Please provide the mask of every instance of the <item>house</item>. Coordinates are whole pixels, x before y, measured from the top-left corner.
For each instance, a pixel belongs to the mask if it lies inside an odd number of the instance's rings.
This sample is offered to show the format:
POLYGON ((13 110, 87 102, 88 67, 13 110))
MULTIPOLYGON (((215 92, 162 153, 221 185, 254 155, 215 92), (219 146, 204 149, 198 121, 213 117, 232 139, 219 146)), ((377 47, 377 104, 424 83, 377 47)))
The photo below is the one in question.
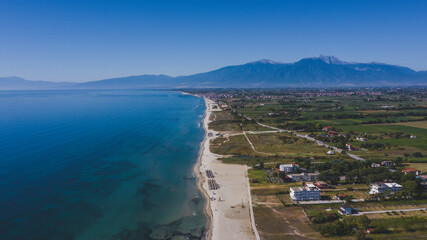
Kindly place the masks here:
POLYGON ((392 161, 383 161, 382 160, 381 165, 386 167, 390 167, 394 164, 393 163, 392 161))
POLYGON ((334 136, 338 135, 338 133, 334 131, 328 131, 328 133, 330 136, 334 136))
POLYGON ((329 186, 326 182, 322 181, 318 181, 314 184, 320 189, 328 189, 329 187, 329 186))
POLYGON ((348 150, 349 151, 353 151, 354 149, 352 145, 348 143, 347 142, 346 147, 348 150))
POLYGON ((388 193, 393 194, 402 190, 402 186, 396 183, 384 183, 379 182, 371 184, 371 188, 369 194, 377 194, 388 193))
POLYGON ((343 193, 340 193, 336 195, 336 198, 340 200, 344 200, 348 195, 343 193))
POLYGON ((287 174, 288 178, 292 181, 294 182, 305 181, 313 181, 317 180, 319 173, 301 173, 299 174, 287 174))
POLYGON ((375 229, 376 228, 369 228, 365 231, 368 233, 372 233, 375 229))
POLYGON ((333 129, 332 128, 331 126, 330 126, 326 126, 321 130, 327 132, 333 129))
POLYGON ((339 209, 338 212, 343 215, 351 215, 353 211, 352 207, 350 205, 346 204, 342 204, 339 209))
POLYGON ((290 188, 290 196, 293 201, 316 201, 320 200, 320 189, 313 184, 306 184, 306 185, 302 187, 298 187, 290 188))
POLYGON ((422 180, 423 181, 427 181, 427 175, 419 175, 415 178, 418 178, 422 180))
POLYGON ((279 167, 280 171, 285 172, 295 172, 296 170, 299 166, 295 164, 281 164, 279 167))
POLYGON ((358 137, 356 137, 356 140, 364 142, 368 141, 367 140, 366 138, 358 137))
POLYGON ((376 168, 381 166, 381 165, 376 163, 372 163, 371 166, 372 168, 376 168))
POLYGON ((332 150, 328 150, 330 151, 326 152, 326 154, 330 155, 334 155, 334 152, 332 150))
POLYGON ((410 174, 419 175, 420 173, 420 171, 416 169, 412 168, 405 168, 407 169, 403 169, 402 172, 406 174, 410 174))
POLYGON ((425 188, 427 188, 427 175, 419 175, 415 177, 422 180, 421 181, 420 185, 425 188))
POLYGON ((418 137, 415 135, 411 134, 410 137, 412 139, 416 139, 418 137))

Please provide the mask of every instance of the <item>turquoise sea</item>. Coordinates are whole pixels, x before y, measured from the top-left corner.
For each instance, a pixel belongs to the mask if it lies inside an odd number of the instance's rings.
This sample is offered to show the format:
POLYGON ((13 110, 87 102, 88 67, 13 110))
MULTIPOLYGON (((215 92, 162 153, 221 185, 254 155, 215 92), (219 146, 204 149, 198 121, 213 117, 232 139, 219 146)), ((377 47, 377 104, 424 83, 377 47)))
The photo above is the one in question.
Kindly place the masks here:
POLYGON ((204 131, 201 123, 205 107, 203 99, 174 92, 134 90, 97 91, 0 91, 0 238, 9 240, 44 239, 84 240, 109 239, 200 239, 204 233, 206 222, 203 197, 197 188, 192 169, 197 158, 204 131))

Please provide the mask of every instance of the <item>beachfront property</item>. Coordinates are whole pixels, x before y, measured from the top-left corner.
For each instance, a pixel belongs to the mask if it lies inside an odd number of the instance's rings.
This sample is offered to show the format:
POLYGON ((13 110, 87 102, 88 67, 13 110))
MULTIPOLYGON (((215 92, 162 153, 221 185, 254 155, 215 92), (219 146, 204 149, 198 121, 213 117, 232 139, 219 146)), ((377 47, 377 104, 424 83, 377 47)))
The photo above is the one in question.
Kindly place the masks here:
POLYGON ((287 174, 287 178, 292 181, 295 182, 306 181, 316 181, 318 177, 319 173, 300 173, 298 174, 287 174))
POLYGON ((320 189, 313 184, 309 183, 302 187, 298 187, 290 188, 290 196, 293 201, 316 201, 320 200, 320 189))
POLYGON ((407 169, 403 169, 402 171, 405 175, 408 174, 420 175, 421 172, 419 172, 421 171, 413 168, 405 168, 407 169))
POLYGON ((293 164, 281 164, 279 167, 280 171, 283 172, 295 172, 296 170, 299 166, 295 164, 291 163, 293 164))
POLYGON ((350 205, 346 204, 342 204, 338 210, 339 213, 343 215, 351 215, 353 211, 353 209, 350 205))
POLYGON ((376 194, 389 193, 393 194, 402 190, 402 186, 396 183, 384 183, 379 182, 371 184, 371 188, 369 194, 376 194))

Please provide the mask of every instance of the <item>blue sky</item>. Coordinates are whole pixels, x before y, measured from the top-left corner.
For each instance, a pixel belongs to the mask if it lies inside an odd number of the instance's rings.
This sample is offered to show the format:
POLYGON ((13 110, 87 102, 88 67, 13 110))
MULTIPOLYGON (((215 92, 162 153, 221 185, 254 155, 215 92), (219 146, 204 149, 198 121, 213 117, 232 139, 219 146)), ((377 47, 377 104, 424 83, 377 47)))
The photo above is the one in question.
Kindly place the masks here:
POLYGON ((33 80, 66 81, 79 82, 121 76, 148 74, 187 75, 211 70, 229 65, 235 65, 266 58, 284 62, 293 62, 305 57, 317 56, 321 54, 333 55, 343 60, 365 62, 375 61, 407 66, 417 70, 427 70, 427 1, 373 1, 250 1, 208 1, 204 0, 192 1, 138 1, 112 0, 37 1, 1 0, 0 5, 0 76, 18 76, 33 80))

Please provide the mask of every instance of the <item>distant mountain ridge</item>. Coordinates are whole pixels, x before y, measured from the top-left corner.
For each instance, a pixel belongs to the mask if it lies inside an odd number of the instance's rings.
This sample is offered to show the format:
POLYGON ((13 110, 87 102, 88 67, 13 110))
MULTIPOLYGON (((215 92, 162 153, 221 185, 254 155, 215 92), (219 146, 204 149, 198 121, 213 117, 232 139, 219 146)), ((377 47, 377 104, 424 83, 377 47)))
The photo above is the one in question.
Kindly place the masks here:
POLYGON ((264 88, 297 87, 340 87, 363 86, 370 87, 393 86, 427 86, 427 71, 415 71, 406 67, 374 62, 366 63, 355 63, 343 61, 333 56, 322 55, 318 57, 305 58, 293 63, 283 63, 265 59, 240 65, 229 66, 208 72, 186 76, 172 77, 164 75, 145 75, 106 79, 81 83, 55 83, 43 81, 30 81, 19 78, 0 78, 0 89, 44 89, 62 88, 73 89, 126 89, 149 88, 156 89, 163 88, 264 88))

